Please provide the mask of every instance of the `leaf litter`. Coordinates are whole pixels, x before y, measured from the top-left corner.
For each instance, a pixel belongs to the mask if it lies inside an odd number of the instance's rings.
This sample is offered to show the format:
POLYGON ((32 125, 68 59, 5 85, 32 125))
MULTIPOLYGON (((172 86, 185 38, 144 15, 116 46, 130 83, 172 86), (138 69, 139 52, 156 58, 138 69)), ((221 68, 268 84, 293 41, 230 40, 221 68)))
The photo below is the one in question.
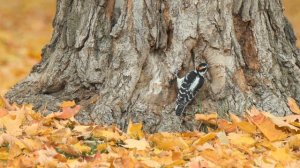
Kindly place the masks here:
POLYGON ((0 103, 0 110, 5 112, 0 114, 0 167, 58 167, 65 168, 80 167, 84 168, 89 167, 187 167, 195 168, 210 167, 297 167, 300 163, 300 141, 298 105, 289 98, 290 106, 296 114, 284 117, 277 117, 267 112, 259 110, 254 107, 247 111, 242 118, 230 113, 230 121, 219 118, 216 113, 196 115, 195 119, 203 123, 215 124, 216 129, 212 129, 207 133, 197 131, 178 133, 162 132, 151 134, 143 132, 141 123, 129 123, 127 132, 123 132, 115 126, 82 125, 73 118, 81 108, 73 102, 62 102, 60 111, 44 116, 32 110, 30 105, 21 106, 11 105, 1 96, 0 103))

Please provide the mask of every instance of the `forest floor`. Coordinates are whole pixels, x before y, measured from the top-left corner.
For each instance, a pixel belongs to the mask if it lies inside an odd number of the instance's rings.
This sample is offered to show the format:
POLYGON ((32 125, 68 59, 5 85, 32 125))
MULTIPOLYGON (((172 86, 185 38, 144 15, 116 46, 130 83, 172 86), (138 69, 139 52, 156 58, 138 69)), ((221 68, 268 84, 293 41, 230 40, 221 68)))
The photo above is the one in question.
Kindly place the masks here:
MULTIPOLYGON (((171 133, 166 132, 153 134, 147 134, 142 131, 142 123, 130 123, 126 132, 122 132, 114 126, 105 127, 97 125, 82 125, 73 118, 81 107, 71 102, 62 102, 60 111, 47 116, 43 116, 33 111, 30 105, 19 107, 15 105, 8 104, 4 98, 0 96, 0 167, 129 167, 136 165, 142 167, 191 167, 195 168, 206 167, 299 167, 300 161, 300 109, 293 99, 287 100, 294 115, 283 117, 276 117, 267 112, 259 111, 254 107, 248 111, 240 118, 231 113, 229 122, 219 118, 214 112, 206 115, 196 115, 195 120, 213 126, 214 130, 209 128, 208 133, 199 132, 171 133)), ((54 0, 29 0, 25 1, 13 0, 8 1, 0 0, 0 80, 0 95, 4 94, 9 88, 28 74, 32 66, 40 60, 41 49, 51 39, 51 23, 54 17, 55 5, 54 0)), ((296 31, 296 35, 300 40, 300 10, 300 1, 291 1, 285 0, 286 12, 296 31)))

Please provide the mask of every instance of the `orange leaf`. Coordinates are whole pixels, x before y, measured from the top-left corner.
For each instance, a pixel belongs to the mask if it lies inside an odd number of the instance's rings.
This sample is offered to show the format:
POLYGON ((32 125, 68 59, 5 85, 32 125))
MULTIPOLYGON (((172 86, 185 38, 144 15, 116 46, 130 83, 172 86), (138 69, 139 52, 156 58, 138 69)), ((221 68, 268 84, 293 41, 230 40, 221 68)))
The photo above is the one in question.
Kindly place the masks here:
POLYGON ((0 106, 0 117, 2 117, 8 114, 8 110, 4 109, 6 108, 1 108, 0 106))
POLYGON ((80 109, 80 105, 76 105, 74 108, 68 107, 63 108, 63 111, 55 114, 55 117, 61 119, 68 119, 75 116, 79 111, 80 109))
POLYGON ((284 127, 297 131, 300 129, 284 121, 281 117, 277 117, 269 113, 264 112, 263 114, 271 119, 273 123, 277 125, 279 127, 284 127))
POLYGON ((63 101, 59 106, 62 108, 68 107, 72 107, 76 105, 75 101, 63 101))
POLYGON ((213 113, 209 114, 197 114, 195 115, 195 119, 199 121, 206 121, 214 119, 217 119, 218 115, 217 113, 213 113))
POLYGON ((236 127, 237 129, 236 125, 229 122, 223 119, 219 119, 218 122, 218 127, 222 130, 223 130, 227 133, 236 131, 236 127))
POLYGON ((288 100, 288 106, 289 106, 291 111, 297 114, 300 114, 300 110, 299 107, 296 102, 293 98, 289 97, 288 100))
POLYGON ((266 117, 261 113, 259 115, 255 115, 255 116, 249 118, 251 122, 253 122, 259 129, 264 135, 267 138, 271 141, 274 141, 281 140, 287 137, 287 134, 283 131, 277 128, 276 127, 274 123, 268 118, 266 117))

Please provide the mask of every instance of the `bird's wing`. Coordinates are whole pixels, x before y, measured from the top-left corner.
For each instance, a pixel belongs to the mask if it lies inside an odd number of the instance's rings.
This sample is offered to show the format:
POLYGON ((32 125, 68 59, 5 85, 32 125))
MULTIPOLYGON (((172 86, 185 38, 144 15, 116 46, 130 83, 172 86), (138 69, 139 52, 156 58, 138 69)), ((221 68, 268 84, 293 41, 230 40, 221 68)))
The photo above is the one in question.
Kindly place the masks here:
POLYGON ((185 77, 182 83, 180 88, 179 89, 176 102, 176 106, 175 111, 176 109, 176 115, 181 115, 183 112, 188 103, 194 98, 195 94, 194 94, 196 89, 197 91, 197 86, 192 86, 195 85, 194 82, 195 81, 197 77, 196 77, 197 75, 192 71, 185 77))

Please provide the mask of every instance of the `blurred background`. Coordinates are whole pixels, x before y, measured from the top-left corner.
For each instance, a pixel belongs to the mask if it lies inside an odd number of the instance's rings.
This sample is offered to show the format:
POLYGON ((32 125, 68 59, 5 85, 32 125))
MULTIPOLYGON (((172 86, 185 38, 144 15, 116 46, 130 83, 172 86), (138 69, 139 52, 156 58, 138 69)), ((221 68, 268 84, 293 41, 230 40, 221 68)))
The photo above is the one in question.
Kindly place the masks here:
MULTIPOLYGON (((0 0, 0 74, 0 94, 3 94, 18 81, 24 78, 30 71, 32 66, 40 60, 41 50, 50 40, 52 31, 52 22, 55 12, 55 0, 0 0)), ((291 22, 296 33, 297 38, 300 39, 300 0, 284 0, 285 14, 291 22)), ((297 45, 300 49, 300 41, 297 41, 297 45)))

